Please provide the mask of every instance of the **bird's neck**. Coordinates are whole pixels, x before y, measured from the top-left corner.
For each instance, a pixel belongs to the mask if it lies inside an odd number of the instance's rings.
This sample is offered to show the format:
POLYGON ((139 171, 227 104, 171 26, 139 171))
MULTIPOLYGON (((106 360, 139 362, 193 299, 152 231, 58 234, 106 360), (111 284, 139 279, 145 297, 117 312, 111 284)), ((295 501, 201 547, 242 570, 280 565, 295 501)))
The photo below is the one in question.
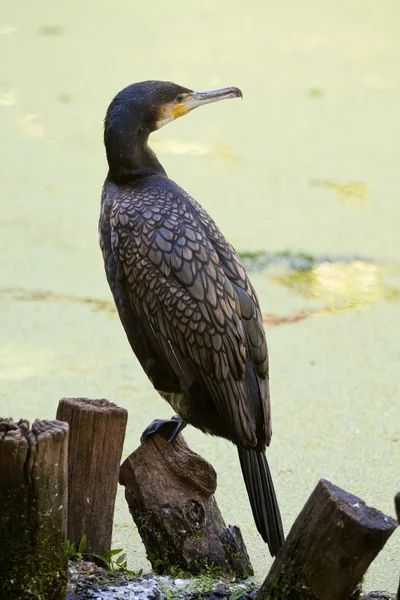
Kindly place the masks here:
POLYGON ((110 178, 117 183, 123 183, 144 175, 155 173, 166 175, 164 168, 158 160, 155 154, 148 145, 149 132, 143 129, 137 128, 126 129, 122 127, 117 130, 113 129, 105 132, 105 141, 107 157, 110 171, 110 178))

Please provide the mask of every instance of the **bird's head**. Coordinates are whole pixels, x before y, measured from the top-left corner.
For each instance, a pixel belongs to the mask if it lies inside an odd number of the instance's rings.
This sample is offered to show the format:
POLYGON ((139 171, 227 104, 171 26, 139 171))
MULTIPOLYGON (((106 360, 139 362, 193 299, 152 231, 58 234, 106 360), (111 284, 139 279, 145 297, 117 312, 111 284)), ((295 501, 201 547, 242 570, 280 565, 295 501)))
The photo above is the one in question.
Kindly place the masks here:
POLYGON ((142 163, 148 161, 148 156, 139 158, 144 152, 149 134, 166 124, 186 114, 199 106, 230 98, 242 97, 242 93, 237 87, 229 87, 208 91, 194 91, 171 82, 155 81, 145 81, 128 86, 118 93, 112 101, 107 111, 105 120, 104 139, 110 167, 112 162, 117 168, 119 163, 127 168, 127 163, 132 161, 132 153, 138 155, 138 161, 142 163))
POLYGON ((111 125, 122 117, 129 117, 132 122, 138 122, 149 133, 201 106, 207 104, 230 98, 242 97, 242 93, 237 87, 229 87, 207 91, 194 91, 171 82, 155 81, 146 81, 133 84, 125 88, 115 96, 108 109, 105 121, 105 128, 111 125))

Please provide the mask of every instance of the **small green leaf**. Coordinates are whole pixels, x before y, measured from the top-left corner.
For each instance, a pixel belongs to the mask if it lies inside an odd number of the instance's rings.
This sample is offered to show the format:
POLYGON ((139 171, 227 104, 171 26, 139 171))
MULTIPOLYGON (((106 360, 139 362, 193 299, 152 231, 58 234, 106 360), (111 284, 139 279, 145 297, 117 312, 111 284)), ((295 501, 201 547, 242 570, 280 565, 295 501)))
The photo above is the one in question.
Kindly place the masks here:
POLYGON ((113 549, 107 552, 103 555, 105 559, 106 558, 111 558, 111 557, 116 555, 123 551, 123 548, 118 548, 120 549, 113 549))
POLYGON ((117 565, 121 566, 126 560, 126 554, 124 553, 120 555, 116 560, 117 565))
POLYGON ((107 567, 105 568, 109 568, 109 561, 104 557, 96 554, 92 554, 92 556, 101 562, 107 567))
POLYGON ((81 538, 80 542, 79 543, 78 551, 79 553, 83 553, 86 547, 87 540, 87 536, 86 533, 84 533, 81 538))

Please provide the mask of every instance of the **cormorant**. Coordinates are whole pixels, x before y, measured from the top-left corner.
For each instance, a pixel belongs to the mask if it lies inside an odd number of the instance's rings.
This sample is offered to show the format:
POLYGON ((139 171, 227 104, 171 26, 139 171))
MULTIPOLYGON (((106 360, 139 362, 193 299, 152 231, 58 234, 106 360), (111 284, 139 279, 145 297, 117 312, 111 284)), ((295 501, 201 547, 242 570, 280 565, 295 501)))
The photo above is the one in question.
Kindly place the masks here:
POLYGON ((201 93, 170 82, 148 81, 130 85, 118 93, 107 110, 104 128, 104 140, 109 168, 102 192, 99 234, 107 278, 130 345, 155 388, 179 416, 167 421, 155 420, 144 432, 142 439, 157 431, 170 441, 187 422, 204 432, 228 439, 237 446, 244 479, 257 529, 275 556, 284 540, 281 518, 265 453, 271 437, 268 354, 262 318, 256 293, 234 248, 223 235, 206 211, 169 177, 148 144, 149 134, 201 105, 229 98, 243 97, 236 86, 201 93))

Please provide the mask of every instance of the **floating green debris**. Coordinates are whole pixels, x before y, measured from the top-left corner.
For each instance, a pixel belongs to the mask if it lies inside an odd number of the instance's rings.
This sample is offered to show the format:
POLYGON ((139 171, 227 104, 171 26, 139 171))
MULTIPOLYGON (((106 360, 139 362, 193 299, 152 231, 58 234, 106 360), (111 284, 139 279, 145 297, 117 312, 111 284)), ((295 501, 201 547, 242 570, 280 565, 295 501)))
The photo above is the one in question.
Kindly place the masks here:
POLYGON ((71 102, 72 97, 69 93, 61 92, 58 95, 58 99, 60 103, 66 104, 71 102))
POLYGON ((309 300, 319 301, 319 308, 313 302, 292 314, 284 315, 266 312, 262 317, 266 325, 274 326, 299 322, 312 315, 345 311, 368 306, 380 301, 396 302, 400 300, 400 287, 391 284, 388 276, 394 267, 397 276, 398 266, 382 264, 357 256, 316 256, 303 252, 296 252, 285 251, 274 253, 264 251, 240 252, 243 264, 251 272, 264 272, 269 281, 280 284, 309 300))
POLYGON ((314 179, 310 181, 310 185, 314 187, 324 188, 334 192, 340 202, 359 207, 365 204, 369 198, 369 190, 367 184, 360 182, 354 182, 340 183, 330 180, 314 179))
POLYGON ((257 272, 277 266, 294 270, 307 270, 312 268, 316 265, 323 263, 343 262, 348 263, 357 260, 363 261, 366 259, 356 256, 343 257, 337 256, 314 256, 305 252, 295 252, 287 250, 273 253, 263 250, 258 251, 244 251, 239 253, 241 259, 246 269, 252 272, 257 272))
MULTIPOLYGON (((251 272, 265 272, 265 277, 269 280, 291 290, 310 301, 319 301, 318 309, 313 302, 286 315, 274 313, 263 313, 263 320, 266 325, 273 326, 296 323, 317 314, 346 311, 371 305, 379 301, 400 302, 400 288, 392 284, 389 275, 398 280, 399 268, 397 264, 381 264, 357 257, 335 257, 313 256, 304 252, 283 251, 276 253, 261 251, 240 252, 243 264, 251 272)), ((89 297, 82 297, 66 294, 58 294, 50 291, 26 290, 19 288, 0 288, 0 295, 11 295, 15 300, 33 302, 53 301, 85 304, 94 310, 106 313, 111 316, 117 315, 115 307, 110 301, 89 297)))
POLYGON ((44 25, 39 28, 39 34, 45 36, 59 36, 64 34, 64 28, 60 25, 44 25))
POLYGON ((31 290, 26 290, 19 288, 4 288, 0 290, 0 295, 12 295, 15 300, 32 302, 49 301, 63 301, 90 305, 95 310, 112 314, 116 314, 116 309, 113 303, 108 301, 89 297, 81 297, 65 294, 57 294, 49 291, 31 290))
MULTIPOLYGON (((324 305, 322 312, 328 312, 353 309, 367 306, 382 300, 395 301, 400 299, 400 289, 387 285, 383 281, 382 268, 376 263, 357 260, 349 263, 341 262, 332 263, 326 262, 315 265, 311 269, 294 271, 288 273, 268 275, 268 279, 293 290, 307 299, 320 300, 324 305)), ((310 311, 315 314, 315 310, 310 311)))
POLYGON ((317 87, 313 87, 308 90, 308 95, 312 98, 318 98, 322 97, 323 93, 322 89, 317 87))

